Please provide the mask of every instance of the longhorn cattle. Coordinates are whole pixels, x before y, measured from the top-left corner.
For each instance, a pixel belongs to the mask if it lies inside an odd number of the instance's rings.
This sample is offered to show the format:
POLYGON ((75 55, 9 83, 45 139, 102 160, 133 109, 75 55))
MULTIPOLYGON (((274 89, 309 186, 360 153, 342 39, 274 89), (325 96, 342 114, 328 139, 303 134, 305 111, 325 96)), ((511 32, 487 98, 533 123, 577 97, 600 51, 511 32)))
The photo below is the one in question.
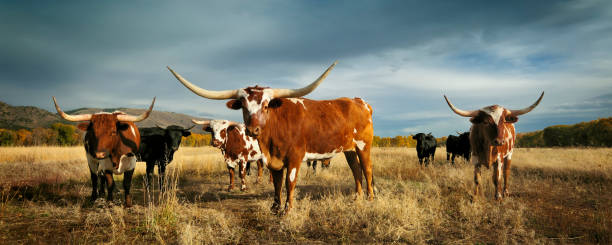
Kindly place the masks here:
POLYGON ((493 165, 493 182, 495 186, 495 198, 500 199, 509 195, 508 188, 511 162, 515 140, 515 129, 514 125, 518 120, 518 116, 528 113, 538 105, 544 96, 544 91, 537 101, 530 106, 523 109, 517 110, 507 109, 498 105, 487 106, 477 110, 466 111, 456 108, 448 99, 444 94, 444 97, 451 110, 457 114, 464 117, 469 117, 472 124, 469 137, 472 155, 472 161, 475 166, 474 174, 475 188, 474 195, 478 197, 480 190, 480 170, 483 165, 489 168, 493 165), (502 192, 501 183, 502 170, 503 171, 504 183, 502 192))
POLYGON ((456 156, 460 156, 464 158, 468 161, 470 161, 470 147, 469 132, 465 132, 457 136, 453 135, 449 135, 446 141, 447 162, 451 161, 454 165, 456 156))
POLYGON ((122 112, 118 111, 111 113, 104 112, 93 114, 71 115, 64 113, 57 103, 55 97, 53 97, 54 104, 59 115, 66 120, 74 122, 83 122, 78 124, 78 128, 86 132, 84 139, 84 145, 92 182, 92 193, 91 200, 95 201, 99 195, 104 195, 104 186, 107 185, 107 200, 112 200, 112 195, 115 185, 113 174, 124 174, 123 186, 125 193, 125 207, 131 207, 132 203, 130 195, 131 180, 136 163, 136 157, 140 144, 140 133, 134 122, 138 122, 147 118, 150 114, 153 108, 155 101, 155 97, 149 108, 145 112, 138 116, 128 115, 122 112), (101 183, 99 191, 98 189, 98 180, 99 176, 101 183))
POLYGON ((182 137, 187 137, 192 134, 189 130, 194 127, 186 129, 180 126, 172 125, 165 128, 160 127, 140 128, 141 140, 141 144, 137 156, 139 161, 146 161, 146 177, 147 181, 145 183, 149 199, 151 201, 151 197, 150 186, 152 182, 152 177, 155 165, 158 166, 159 181, 160 185, 160 190, 163 191, 164 187, 163 183, 165 178, 165 171, 167 164, 172 162, 174 153, 178 150, 182 139, 182 137))
POLYGON ((362 196, 362 175, 366 176, 367 188, 369 200, 373 200, 374 194, 372 183, 372 164, 370 158, 370 152, 373 138, 372 107, 359 98, 340 98, 332 100, 313 100, 301 98, 314 90, 324 79, 335 65, 335 62, 317 79, 308 86, 298 89, 280 89, 256 86, 240 89, 221 91, 209 91, 194 85, 168 67, 175 77, 186 87, 196 94, 205 98, 221 100, 232 99, 226 103, 228 108, 236 110, 242 109, 243 117, 248 133, 257 139, 263 155, 263 161, 272 172, 275 192, 274 201, 271 209, 275 212, 280 211, 283 170, 287 169, 285 177, 286 191, 285 213, 292 209, 294 190, 302 161, 328 159, 338 153, 343 152, 351 168, 355 182, 355 189, 358 196, 362 196))
POLYGON ((241 180, 241 191, 247 190, 245 174, 250 167, 250 162, 257 161, 258 169, 257 183, 260 183, 263 169, 262 154, 260 150, 259 145, 256 139, 247 135, 245 131, 245 125, 225 120, 199 121, 194 119, 191 121, 196 124, 203 125, 203 130, 211 133, 212 137, 211 144, 221 150, 229 172, 230 182, 228 189, 230 192, 234 187, 234 177, 235 167, 239 165, 239 173, 241 180))
POLYGON ((419 161, 419 165, 423 165, 424 162, 426 167, 431 161, 433 164, 437 143, 435 137, 431 135, 431 133, 427 134, 427 135, 423 133, 419 133, 411 137, 415 140, 417 140, 417 144, 416 148, 417 154, 419 161))

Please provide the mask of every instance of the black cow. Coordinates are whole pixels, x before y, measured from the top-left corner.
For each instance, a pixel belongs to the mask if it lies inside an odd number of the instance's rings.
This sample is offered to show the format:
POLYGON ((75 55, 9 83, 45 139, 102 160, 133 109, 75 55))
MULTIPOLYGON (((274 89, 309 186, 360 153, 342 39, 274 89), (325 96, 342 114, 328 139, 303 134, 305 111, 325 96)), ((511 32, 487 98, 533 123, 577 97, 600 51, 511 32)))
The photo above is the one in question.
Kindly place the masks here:
POLYGON ((155 164, 157 165, 160 179, 160 190, 162 190, 165 174, 166 165, 170 163, 173 159, 174 152, 178 150, 182 138, 191 135, 191 132, 189 131, 192 127, 186 129, 180 126, 172 125, 164 129, 158 126, 149 128, 140 128, 141 139, 141 143, 137 160, 146 162, 146 174, 147 178, 146 183, 146 190, 149 196, 149 200, 151 200, 150 185, 155 164))
POLYGON ((424 160, 426 167, 430 162, 429 158, 431 157, 431 163, 434 159, 435 152, 437 145, 435 137, 431 135, 431 133, 427 134, 427 135, 423 133, 419 133, 411 137, 417 141, 417 145, 416 149, 419 160, 420 165, 423 165, 424 160))
POLYGON ((447 160, 448 161, 450 160, 452 154, 452 164, 456 163, 455 162, 455 158, 457 155, 462 157, 469 161, 470 159, 471 153, 469 136, 469 132, 465 132, 457 136, 449 135, 446 142, 447 160))

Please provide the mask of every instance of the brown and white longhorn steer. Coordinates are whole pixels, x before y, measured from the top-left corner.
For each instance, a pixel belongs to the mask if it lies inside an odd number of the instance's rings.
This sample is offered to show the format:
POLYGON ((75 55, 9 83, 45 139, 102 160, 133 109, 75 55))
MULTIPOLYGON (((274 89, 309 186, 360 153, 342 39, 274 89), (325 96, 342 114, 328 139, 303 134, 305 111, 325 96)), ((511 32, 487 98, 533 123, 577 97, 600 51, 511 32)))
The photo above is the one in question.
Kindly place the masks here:
POLYGON ((285 211, 289 211, 292 207, 294 191, 300 166, 302 161, 328 159, 343 151, 353 173, 357 195, 362 197, 362 176, 365 175, 369 200, 373 200, 374 194, 372 183, 372 166, 370 155, 373 137, 372 110, 371 106, 359 98, 340 98, 332 100, 313 100, 301 98, 314 90, 324 79, 336 63, 334 63, 316 80, 306 87, 299 89, 279 89, 255 86, 242 89, 219 91, 209 91, 192 84, 176 73, 172 69, 168 68, 181 83, 197 95, 211 99, 232 99, 226 105, 231 109, 242 109, 243 117, 248 133, 257 139, 263 155, 264 164, 270 169, 273 176, 275 195, 272 209, 275 213, 280 210, 283 169, 287 169, 285 178, 287 195, 285 206, 285 211))
POLYGON ((508 189, 511 161, 515 140, 515 130, 514 123, 518 121, 518 116, 525 114, 532 110, 539 104, 543 97, 544 91, 535 103, 528 107, 520 110, 510 110, 497 105, 488 106, 478 110, 466 111, 457 108, 444 96, 445 99, 450 108, 458 115, 466 117, 471 117, 470 121, 472 124, 469 135, 472 154, 472 161, 475 166, 474 174, 475 188, 474 194, 476 198, 480 191, 480 168, 483 165, 489 168, 493 165, 493 182, 495 186, 495 198, 500 199, 509 195, 508 189), (503 170, 504 181, 503 192, 501 188, 501 180, 503 170))
POLYGON ((245 125, 224 120, 199 121, 192 118, 192 123, 203 125, 203 130, 210 132, 212 136, 211 145, 221 150, 229 172, 230 182, 228 187, 228 191, 232 190, 234 186, 234 177, 235 167, 239 165, 239 173, 241 180, 241 190, 246 190, 246 171, 251 162, 257 161, 258 169, 257 183, 260 183, 263 170, 262 154, 260 150, 259 145, 256 139, 247 135, 245 131, 245 125))
POLYGON ((86 132, 84 139, 84 145, 92 182, 92 193, 91 200, 95 201, 99 196, 104 195, 104 186, 108 185, 107 196, 107 200, 111 201, 113 191, 115 186, 113 174, 124 174, 123 186, 125 193, 125 207, 131 207, 132 203, 130 195, 131 180, 136 164, 136 158, 135 153, 137 153, 140 145, 140 136, 139 131, 134 122, 138 122, 147 118, 151 112, 155 102, 155 97, 149 108, 142 114, 138 116, 128 115, 122 112, 118 112, 108 113, 104 112, 93 114, 69 115, 63 112, 57 103, 55 97, 53 97, 56 109, 59 115, 66 120, 76 122, 86 121, 78 125, 78 128, 86 132), (100 178, 101 185, 98 193, 98 178, 100 178))

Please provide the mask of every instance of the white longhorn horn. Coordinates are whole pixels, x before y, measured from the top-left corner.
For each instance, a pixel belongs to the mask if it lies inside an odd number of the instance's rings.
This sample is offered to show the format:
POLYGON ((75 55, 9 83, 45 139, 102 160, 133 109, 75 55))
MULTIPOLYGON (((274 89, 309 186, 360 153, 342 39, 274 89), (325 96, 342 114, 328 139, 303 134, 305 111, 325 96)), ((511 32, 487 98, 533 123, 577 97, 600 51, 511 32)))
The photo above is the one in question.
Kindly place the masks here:
POLYGON ((467 111, 456 108, 449 100, 444 94, 444 98, 451 109, 452 111, 461 116, 468 117, 472 117, 478 115, 478 110, 475 110, 467 111))
POLYGON ((117 119, 118 121, 127 122, 138 122, 144 120, 149 117, 150 113, 151 113, 155 102, 156 98, 155 96, 149 108, 139 116, 127 115, 117 115, 117 119))
POLYGON ((54 100, 55 107, 59 115, 66 120, 76 122, 83 121, 87 121, 91 120, 92 115, 91 114, 73 115, 66 114, 66 113, 62 111, 57 102, 55 97, 53 96, 52 95, 53 102, 54 100))
POLYGON ((200 120, 193 119, 191 120, 194 124, 203 125, 208 125, 210 124, 210 120, 204 120, 200 121, 200 120))
POLYGON ((535 103, 528 107, 518 110, 510 110, 512 115, 517 116, 528 113, 529 112, 535 108, 540 102, 542 99, 544 95, 544 90, 541 94, 541 95, 537 101, 535 103))
POLYGON ((273 95, 274 98, 295 98, 304 96, 308 94, 314 90, 327 76, 328 74, 334 67, 337 63, 337 61, 335 61, 321 76, 309 85, 305 87, 298 89, 273 89, 274 92, 273 95))
POLYGON ((220 100, 227 99, 234 99, 238 98, 238 90, 231 90, 217 91, 207 90, 199 87, 191 83, 185 79, 180 75, 172 70, 168 65, 167 69, 176 77, 178 81, 182 83, 183 85, 194 93, 204 98, 220 100))

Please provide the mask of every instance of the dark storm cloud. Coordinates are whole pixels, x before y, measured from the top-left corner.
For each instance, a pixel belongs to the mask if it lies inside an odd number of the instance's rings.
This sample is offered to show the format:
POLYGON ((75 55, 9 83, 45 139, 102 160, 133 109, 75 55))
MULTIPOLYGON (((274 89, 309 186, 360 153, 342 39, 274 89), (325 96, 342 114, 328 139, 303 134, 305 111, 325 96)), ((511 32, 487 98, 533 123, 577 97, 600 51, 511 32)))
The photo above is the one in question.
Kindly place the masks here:
MULTIPOLYGON (((612 87, 605 81, 610 75, 612 32, 610 2, 520 1, 508 2, 486 1, 443 1, 426 3, 419 1, 198 1, 56 2, 15 1, 0 3, 0 92, 0 99, 15 105, 34 105, 52 109, 49 96, 57 95, 64 107, 145 107, 153 96, 158 96, 157 109, 240 120, 240 115, 225 108, 222 102, 204 100, 194 95, 175 82, 164 66, 169 65, 195 83, 210 89, 227 89, 256 84, 283 87, 301 86, 312 80, 336 58, 341 62, 325 83, 310 97, 316 99, 349 96, 363 97, 374 106, 377 134, 391 135, 433 128, 434 132, 452 131, 454 119, 440 101, 441 93, 447 93, 467 107, 479 107, 490 102, 513 105, 523 102, 522 96, 531 97, 540 90, 548 91, 544 101, 554 104, 574 104, 612 87), (491 92, 501 89, 514 96, 498 97, 491 92)), ((557 116, 563 110, 542 104, 542 111, 557 116)))

